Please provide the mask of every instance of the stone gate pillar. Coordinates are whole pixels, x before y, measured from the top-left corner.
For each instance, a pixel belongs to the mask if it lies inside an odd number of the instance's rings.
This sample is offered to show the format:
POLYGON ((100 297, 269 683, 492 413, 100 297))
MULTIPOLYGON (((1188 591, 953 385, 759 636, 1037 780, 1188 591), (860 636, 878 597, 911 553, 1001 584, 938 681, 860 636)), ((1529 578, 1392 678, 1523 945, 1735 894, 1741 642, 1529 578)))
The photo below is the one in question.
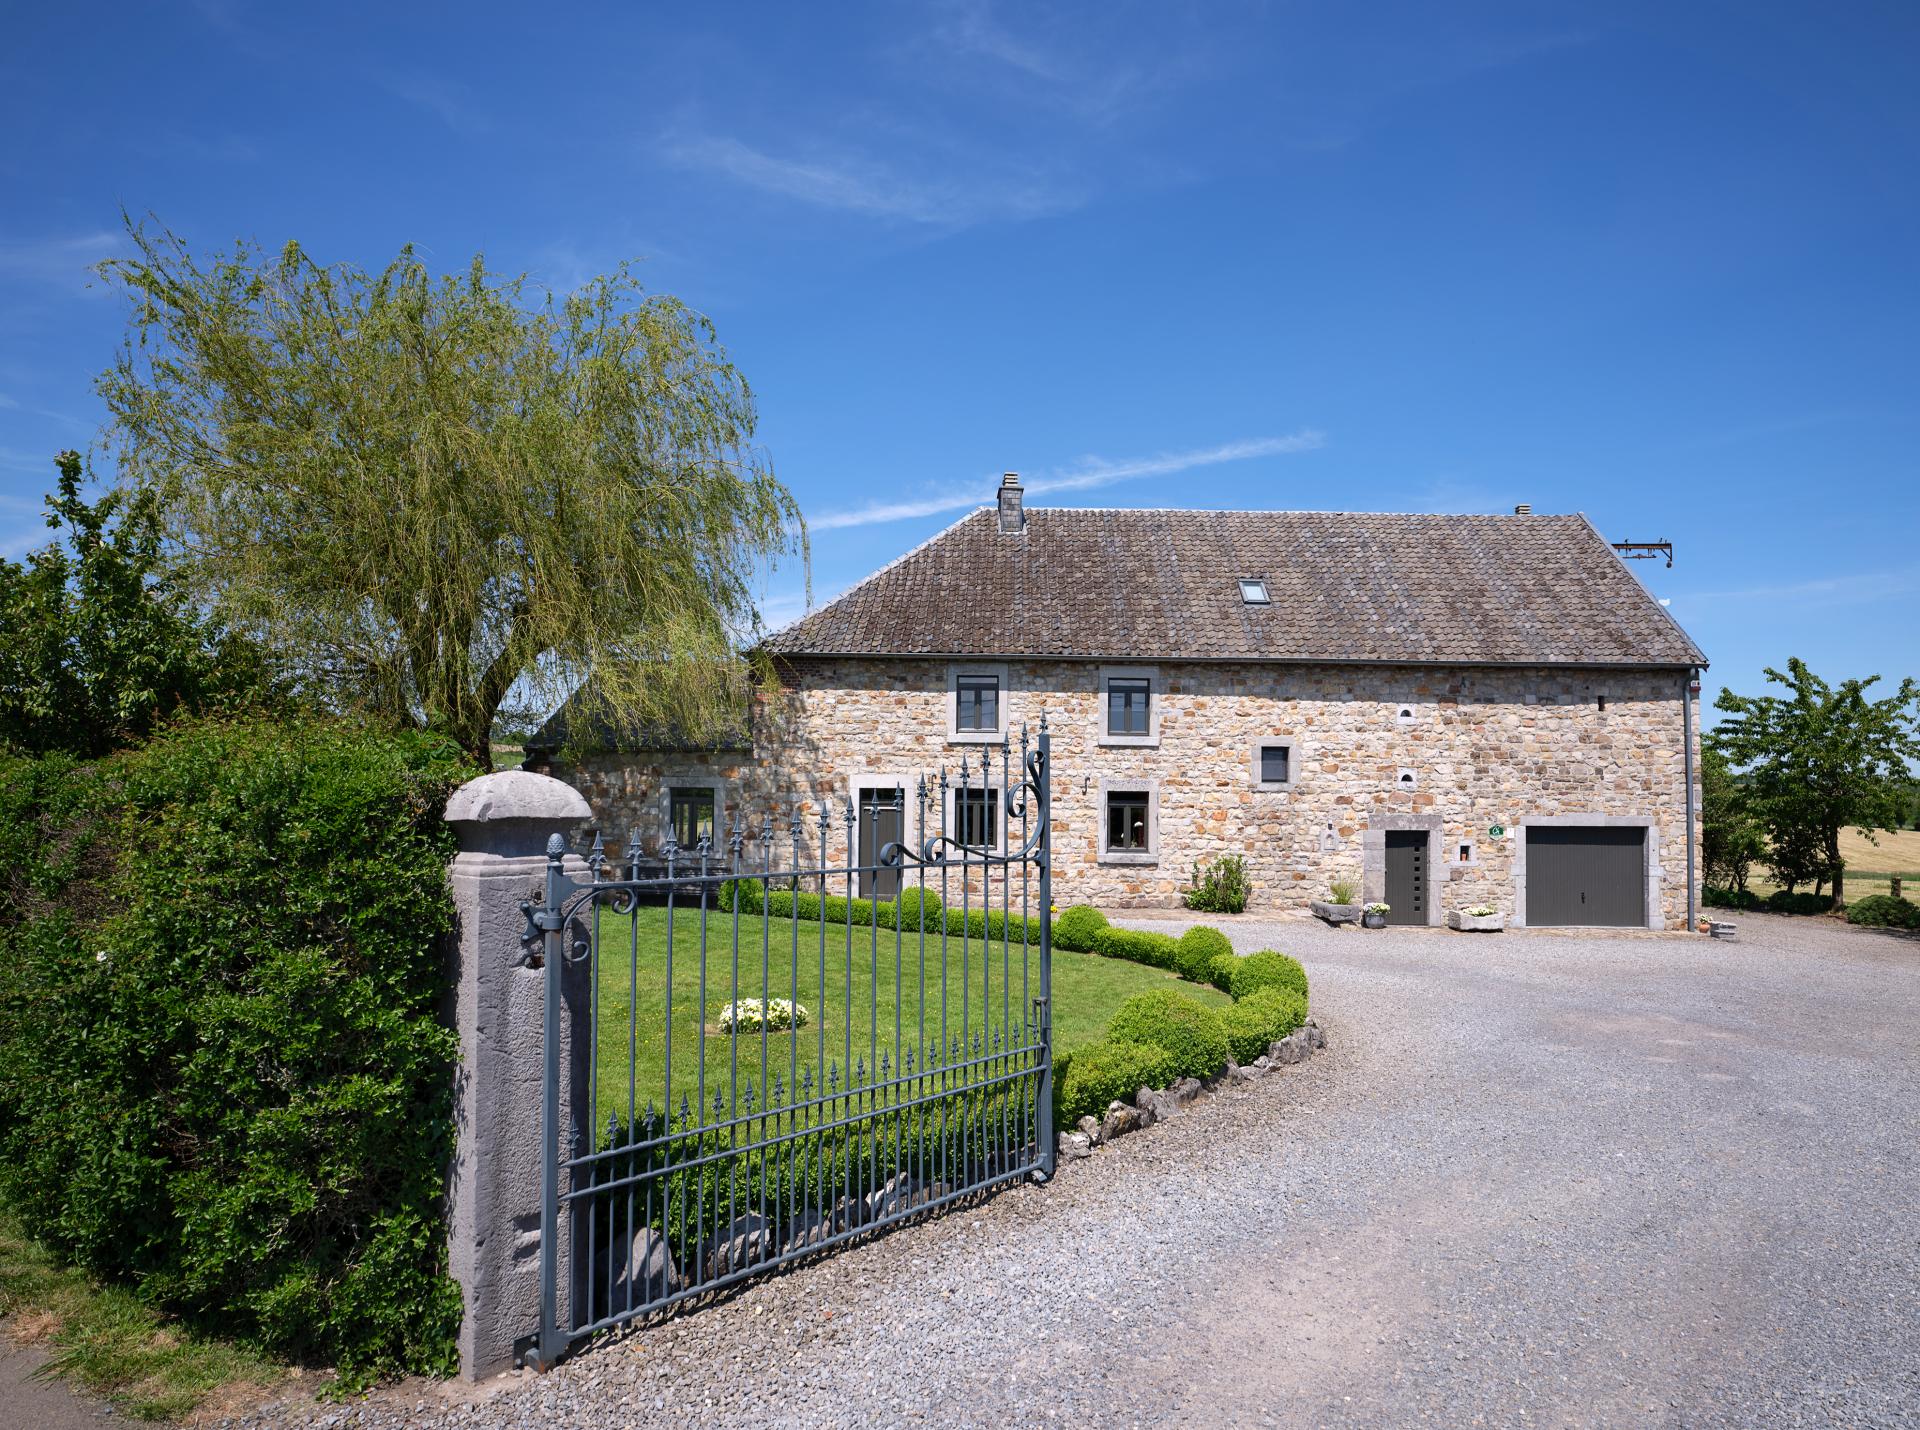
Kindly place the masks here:
MULTIPOLYGON (((453 1016, 461 1046, 455 1089, 456 1152, 449 1176, 450 1271, 462 1289, 463 1317, 459 1345, 462 1377, 475 1381, 512 1367, 516 1346, 538 1328, 540 1305, 540 1187, 545 1149, 542 1138, 544 973, 538 963, 540 944, 525 942, 526 921, 519 905, 543 897, 549 836, 567 833, 589 817, 589 805, 573 787, 548 776, 514 769, 482 776, 456 790, 444 815, 457 834, 460 850, 449 868, 457 921, 453 945, 453 1016)), ((569 977, 561 1094, 563 1138, 574 1120, 586 1039, 577 1035, 585 1013, 584 976, 569 977)), ((585 864, 569 855, 568 874, 585 879, 585 864)), ((563 1315, 570 1277, 561 1275, 563 1315)))

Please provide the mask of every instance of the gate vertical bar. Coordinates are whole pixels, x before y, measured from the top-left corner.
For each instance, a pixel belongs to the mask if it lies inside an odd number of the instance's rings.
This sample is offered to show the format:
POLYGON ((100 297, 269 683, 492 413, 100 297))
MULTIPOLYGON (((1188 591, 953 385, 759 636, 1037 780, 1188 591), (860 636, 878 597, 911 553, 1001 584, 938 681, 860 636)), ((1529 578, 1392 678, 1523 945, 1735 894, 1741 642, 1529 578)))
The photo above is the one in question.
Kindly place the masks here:
POLYGON ((537 1351, 539 1370, 551 1368, 568 1346, 569 1336, 559 1323, 557 1280, 562 1250, 558 1242, 559 1170, 562 1159, 559 1098, 561 1037, 562 971, 564 956, 563 881, 564 839, 558 832, 549 837, 543 913, 544 1002, 543 1017, 544 1068, 542 1118, 544 1155, 541 1178, 540 1244, 541 1269, 539 1341, 537 1351))
POLYGON ((1049 1180, 1056 1171, 1058 1149, 1053 1125, 1051 1027, 1051 952, 1052 918, 1050 734, 1044 710, 1040 720, 1036 777, 1032 782, 1039 815, 1039 837, 1035 853, 1041 922, 1038 980, 1039 1037, 1041 1050, 1041 1067, 1037 1087, 1036 1123, 1040 1169, 1049 1180))

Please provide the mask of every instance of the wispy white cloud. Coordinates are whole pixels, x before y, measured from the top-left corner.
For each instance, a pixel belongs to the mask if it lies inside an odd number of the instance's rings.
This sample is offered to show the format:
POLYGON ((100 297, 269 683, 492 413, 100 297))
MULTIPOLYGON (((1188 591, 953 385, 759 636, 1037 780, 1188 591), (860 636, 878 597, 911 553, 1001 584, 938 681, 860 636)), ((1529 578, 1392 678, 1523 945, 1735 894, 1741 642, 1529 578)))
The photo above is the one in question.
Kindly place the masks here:
POLYGON ((1920 592, 1920 565, 1736 589, 1682 593, 1674 598, 1681 604, 1741 601, 1792 601, 1802 606, 1827 606, 1869 603, 1920 592))
MULTIPOLYGON (((1025 484, 1029 496, 1095 489, 1142 477, 1162 476, 1225 463, 1312 451, 1325 445, 1325 433, 1308 429, 1285 436, 1243 440, 1205 448, 1117 461, 1091 456, 1067 467, 1041 473, 1025 484)), ((826 514, 809 520, 809 528, 815 532, 884 523, 945 513, 981 505, 996 478, 976 477, 915 496, 826 514)))
POLYGON ((418 71, 382 71, 372 73, 373 81, 389 93, 438 119, 455 133, 464 136, 476 136, 491 131, 493 124, 491 118, 483 111, 465 86, 437 75, 418 71))
POLYGON ((1005 170, 966 175, 955 168, 943 176, 910 175, 894 166, 852 151, 815 151, 802 156, 778 156, 729 136, 671 132, 661 140, 661 154, 677 167, 713 173, 743 185, 820 208, 838 210, 881 219, 938 227, 963 227, 982 222, 1029 219, 1072 209, 1085 202, 1085 191, 1075 183, 1032 172, 1005 170))
MULTIPOLYGON (((38 286, 69 286, 76 292, 87 288, 93 266, 114 255, 124 242, 124 235, 116 231, 99 230, 81 234, 20 242, 0 243, 0 278, 38 286)), ((103 285, 95 285, 94 292, 104 292, 103 285)))

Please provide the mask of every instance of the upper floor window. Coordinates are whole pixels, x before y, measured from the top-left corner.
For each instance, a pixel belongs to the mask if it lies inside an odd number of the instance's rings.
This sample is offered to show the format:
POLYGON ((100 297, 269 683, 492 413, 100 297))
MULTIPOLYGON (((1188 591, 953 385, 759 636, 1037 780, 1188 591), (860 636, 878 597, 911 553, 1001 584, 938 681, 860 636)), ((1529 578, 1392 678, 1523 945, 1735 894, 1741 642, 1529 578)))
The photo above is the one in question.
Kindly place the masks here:
POLYGON ((1259 751, 1261 783, 1286 783, 1290 777, 1291 749, 1285 744, 1262 745, 1259 751))
POLYGON ((1149 679, 1131 677, 1125 678, 1115 677, 1108 681, 1108 701, 1107 730, 1109 734, 1145 736, 1150 732, 1151 683, 1149 679))
POLYGON ((999 678, 992 675, 958 675, 956 679, 955 725, 957 730, 972 733, 996 733, 1000 730, 999 709, 999 678))

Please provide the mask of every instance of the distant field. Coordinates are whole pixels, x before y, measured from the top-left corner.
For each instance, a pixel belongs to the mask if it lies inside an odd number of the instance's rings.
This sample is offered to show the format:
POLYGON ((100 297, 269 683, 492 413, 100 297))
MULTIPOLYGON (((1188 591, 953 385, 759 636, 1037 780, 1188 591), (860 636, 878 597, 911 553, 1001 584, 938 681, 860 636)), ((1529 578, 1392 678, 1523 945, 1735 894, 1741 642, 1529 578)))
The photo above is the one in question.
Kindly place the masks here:
MULTIPOLYGON (((1878 834, 1877 843, 1870 843, 1859 830, 1849 829, 1841 833, 1840 846, 1845 865, 1845 878, 1850 898, 1866 893, 1885 892, 1890 877, 1898 874, 1905 883, 1904 894, 1910 898, 1920 895, 1920 831, 1910 830, 1878 834)), ((1749 885, 1763 896, 1778 887, 1767 879, 1764 869, 1756 864, 1749 885)))

